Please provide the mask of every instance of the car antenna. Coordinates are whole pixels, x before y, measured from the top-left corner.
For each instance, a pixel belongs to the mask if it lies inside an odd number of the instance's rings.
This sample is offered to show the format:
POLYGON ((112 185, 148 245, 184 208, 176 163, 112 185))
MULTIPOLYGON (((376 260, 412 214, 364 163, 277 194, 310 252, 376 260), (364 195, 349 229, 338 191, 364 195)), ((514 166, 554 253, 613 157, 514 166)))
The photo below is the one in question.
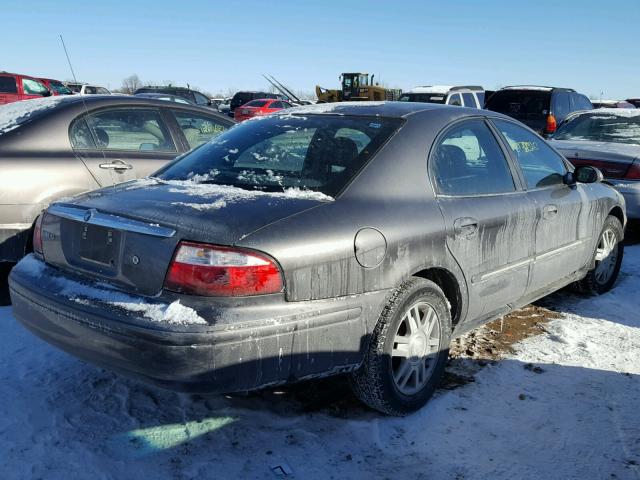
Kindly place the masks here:
MULTIPOLYGON (((67 59, 74 82, 78 84, 76 76, 62 34, 59 34, 60 39, 67 59)), ((104 150, 97 140, 97 135, 93 131, 91 125, 87 120, 86 125, 92 136, 96 145, 100 150, 105 161, 107 160, 104 150)), ((91 117, 90 116, 89 110, 84 99, 84 95, 80 94, 81 99, 87 118, 91 117)), ((86 164, 81 156, 79 156, 80 160, 81 160, 96 182, 100 187, 100 183, 93 173, 91 173, 91 169, 86 164)), ((112 182, 114 187, 116 182, 112 182)))

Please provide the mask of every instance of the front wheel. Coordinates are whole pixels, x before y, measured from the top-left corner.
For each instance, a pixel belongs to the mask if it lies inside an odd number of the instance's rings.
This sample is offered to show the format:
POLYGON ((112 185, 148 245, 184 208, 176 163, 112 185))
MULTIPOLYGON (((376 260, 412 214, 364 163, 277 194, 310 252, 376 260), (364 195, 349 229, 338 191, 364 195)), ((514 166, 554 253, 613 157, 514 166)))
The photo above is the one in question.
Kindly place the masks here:
POLYGON ((594 268, 590 270, 584 278, 577 283, 578 288, 581 292, 595 295, 604 293, 610 290, 616 282, 621 266, 624 250, 624 246, 622 242, 623 236, 623 230, 621 222, 615 216, 608 216, 605 221, 602 231, 600 235, 595 253, 595 264, 594 268))
POLYGON ((447 301, 441 289, 433 282, 418 277, 405 282, 393 292, 382 312, 373 333, 363 364, 351 377, 352 388, 361 401, 380 412, 399 416, 408 414, 422 407, 429 399, 442 378, 447 361, 451 334, 451 319, 447 301))

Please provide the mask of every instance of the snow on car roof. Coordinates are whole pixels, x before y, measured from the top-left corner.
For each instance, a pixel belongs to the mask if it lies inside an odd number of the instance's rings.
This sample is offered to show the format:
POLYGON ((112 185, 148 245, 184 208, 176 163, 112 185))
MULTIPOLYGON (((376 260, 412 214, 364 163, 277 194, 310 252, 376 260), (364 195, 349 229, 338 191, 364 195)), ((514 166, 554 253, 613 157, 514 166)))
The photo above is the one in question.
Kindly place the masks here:
POLYGON ((629 117, 633 117, 640 116, 640 109, 634 108, 601 108, 597 109, 591 110, 585 112, 581 112, 581 114, 585 114, 603 116, 605 115, 610 116, 629 117))
POLYGON ((448 93, 451 89, 456 87, 451 85, 434 85, 432 86, 422 86, 416 87, 404 93, 425 93, 440 94, 444 94, 448 93))
POLYGON ((67 100, 68 96, 52 96, 50 97, 14 102, 0 106, 0 134, 6 133, 16 128, 29 119, 39 115, 44 111, 54 108, 60 103, 67 100))

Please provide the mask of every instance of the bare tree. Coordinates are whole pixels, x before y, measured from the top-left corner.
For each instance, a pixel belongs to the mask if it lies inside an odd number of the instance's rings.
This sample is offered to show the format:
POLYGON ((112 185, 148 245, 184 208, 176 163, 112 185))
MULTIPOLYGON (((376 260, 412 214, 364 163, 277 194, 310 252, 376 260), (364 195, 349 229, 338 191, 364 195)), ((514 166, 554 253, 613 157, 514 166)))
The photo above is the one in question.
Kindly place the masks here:
POLYGON ((137 74, 133 74, 123 80, 121 89, 119 90, 123 93, 129 94, 133 94, 137 89, 143 86, 142 82, 139 78, 137 74))

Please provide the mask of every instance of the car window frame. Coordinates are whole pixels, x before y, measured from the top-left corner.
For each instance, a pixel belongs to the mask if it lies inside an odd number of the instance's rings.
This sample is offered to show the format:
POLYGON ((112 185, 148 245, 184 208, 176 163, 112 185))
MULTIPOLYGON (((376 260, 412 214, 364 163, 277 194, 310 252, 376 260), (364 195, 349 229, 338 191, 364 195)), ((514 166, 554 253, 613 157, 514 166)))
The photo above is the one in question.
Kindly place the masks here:
POLYGON ((436 135, 429 149, 427 157, 427 177, 435 197, 438 198, 465 198, 486 197, 507 196, 519 194, 523 194, 526 190, 526 184, 522 183, 521 172, 517 169, 518 165, 514 164, 510 149, 507 150, 501 138, 497 136, 497 132, 486 115, 470 115, 453 121, 444 126, 436 135), (458 127, 459 125, 474 120, 479 120, 483 122, 493 136, 505 159, 514 184, 514 190, 509 192, 479 193, 469 195, 447 194, 439 192, 435 178, 434 157, 437 147, 444 137, 453 129, 458 127))
POLYGON ((187 150, 180 148, 183 144, 179 142, 174 130, 174 126, 167 121, 166 107, 158 107, 154 105, 137 105, 133 106, 113 105, 99 107, 89 111, 83 111, 70 121, 67 131, 67 136, 72 150, 79 152, 104 153, 113 154, 134 153, 137 155, 149 156, 151 159, 155 156, 168 154, 177 155, 187 150), (86 124, 86 119, 94 115, 98 115, 105 112, 123 110, 148 110, 156 111, 164 122, 166 130, 169 134, 168 139, 171 139, 175 148, 173 151, 163 150, 144 150, 103 148, 99 147, 92 129, 89 128, 95 147, 90 148, 79 148, 75 146, 72 141, 72 130, 77 122, 84 121, 86 124))
POLYGON ((491 126, 499 137, 504 149, 506 150, 512 163, 517 170, 524 191, 531 192, 548 189, 556 189, 563 186, 569 188, 564 182, 545 186, 528 188, 525 176, 519 161, 516 157, 507 140, 497 126, 492 122, 495 120, 503 121, 507 123, 511 123, 523 129, 528 131, 538 138, 560 158, 566 169, 565 173, 574 171, 575 167, 559 152, 534 130, 519 122, 509 118, 499 118, 496 117, 488 119, 491 126))
POLYGON ((463 106, 467 108, 479 108, 477 100, 473 92, 471 91, 463 91, 458 93, 462 94, 461 95, 463 103, 463 106), (473 105, 467 105, 465 97, 465 95, 468 95, 471 99, 473 103, 473 105))

